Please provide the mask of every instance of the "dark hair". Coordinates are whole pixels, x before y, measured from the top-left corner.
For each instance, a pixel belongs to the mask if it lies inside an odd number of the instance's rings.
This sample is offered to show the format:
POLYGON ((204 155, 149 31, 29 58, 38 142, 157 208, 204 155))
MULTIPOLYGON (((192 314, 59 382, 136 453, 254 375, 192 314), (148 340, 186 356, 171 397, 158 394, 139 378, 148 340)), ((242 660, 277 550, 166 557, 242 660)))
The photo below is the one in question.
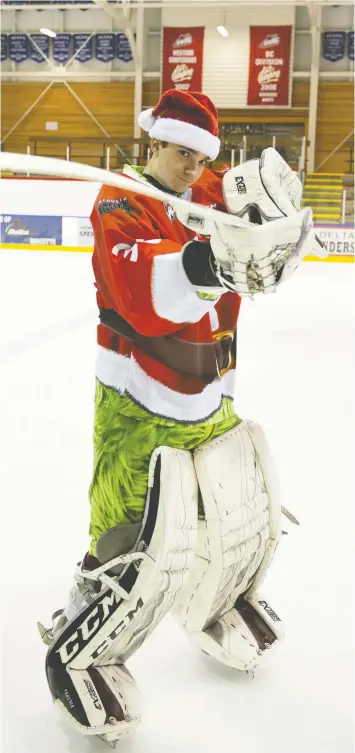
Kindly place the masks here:
POLYGON ((150 146, 151 146, 152 141, 159 141, 160 145, 161 144, 163 149, 167 147, 169 143, 170 142, 162 141, 161 140, 154 138, 156 137, 151 137, 150 142, 150 146))

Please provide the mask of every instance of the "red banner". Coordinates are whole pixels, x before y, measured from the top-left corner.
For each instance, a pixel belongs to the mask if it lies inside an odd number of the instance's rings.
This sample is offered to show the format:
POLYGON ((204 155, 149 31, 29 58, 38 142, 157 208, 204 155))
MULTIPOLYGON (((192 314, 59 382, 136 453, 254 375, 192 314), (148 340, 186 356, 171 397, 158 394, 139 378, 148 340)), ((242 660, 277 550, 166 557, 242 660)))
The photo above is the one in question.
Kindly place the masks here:
POLYGON ((290 69, 292 26, 250 26, 250 35, 249 83, 247 104, 257 106, 290 106, 290 69))
POLYGON ((173 88, 185 91, 202 91, 202 73, 203 57, 204 27, 179 28, 175 27, 163 27, 163 62, 162 85, 162 92, 167 90, 173 88))

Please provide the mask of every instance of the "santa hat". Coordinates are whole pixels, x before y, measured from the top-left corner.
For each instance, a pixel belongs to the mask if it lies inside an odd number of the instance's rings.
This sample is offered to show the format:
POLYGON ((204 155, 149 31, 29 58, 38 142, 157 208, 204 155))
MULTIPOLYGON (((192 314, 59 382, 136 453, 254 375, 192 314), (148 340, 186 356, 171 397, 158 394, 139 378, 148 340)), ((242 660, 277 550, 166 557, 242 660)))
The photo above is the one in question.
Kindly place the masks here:
POLYGON ((220 141, 218 137, 218 115, 215 105, 206 95, 198 92, 188 92, 172 89, 164 92, 158 103, 155 107, 143 111, 138 118, 138 122, 142 129, 148 132, 150 137, 163 141, 181 145, 207 155, 212 161, 216 158, 220 149, 220 141))

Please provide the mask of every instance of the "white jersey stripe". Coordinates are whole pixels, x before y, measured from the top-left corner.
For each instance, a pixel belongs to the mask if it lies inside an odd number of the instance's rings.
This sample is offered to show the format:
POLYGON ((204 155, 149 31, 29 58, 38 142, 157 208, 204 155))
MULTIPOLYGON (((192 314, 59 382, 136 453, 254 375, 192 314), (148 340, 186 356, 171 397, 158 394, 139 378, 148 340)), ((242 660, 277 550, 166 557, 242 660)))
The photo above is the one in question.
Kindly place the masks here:
POLYGON ((224 397, 234 398, 235 380, 235 369, 231 369, 221 378, 217 378, 205 387, 200 394, 184 394, 176 392, 147 375, 133 357, 125 357, 98 345, 98 352, 96 366, 96 375, 100 382, 117 390, 122 394, 127 393, 144 408, 155 415, 183 422, 194 422, 204 420, 218 410, 224 397))

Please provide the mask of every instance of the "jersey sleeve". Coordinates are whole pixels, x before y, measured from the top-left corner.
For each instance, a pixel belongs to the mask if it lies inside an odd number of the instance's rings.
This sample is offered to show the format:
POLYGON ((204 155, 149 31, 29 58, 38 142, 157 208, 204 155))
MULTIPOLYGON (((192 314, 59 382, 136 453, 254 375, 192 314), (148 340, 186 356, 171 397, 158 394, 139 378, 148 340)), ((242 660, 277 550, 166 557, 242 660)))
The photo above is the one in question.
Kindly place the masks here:
POLYGON ((97 199, 91 217, 94 233, 94 250, 93 263, 98 291, 99 306, 116 310, 136 331, 147 336, 158 336, 173 333, 190 324, 201 320, 215 304, 217 296, 204 297, 189 280, 183 266, 183 244, 189 241, 188 230, 185 242, 164 238, 164 223, 159 221, 159 204, 146 197, 126 194, 125 196, 115 189, 104 186, 97 199))

